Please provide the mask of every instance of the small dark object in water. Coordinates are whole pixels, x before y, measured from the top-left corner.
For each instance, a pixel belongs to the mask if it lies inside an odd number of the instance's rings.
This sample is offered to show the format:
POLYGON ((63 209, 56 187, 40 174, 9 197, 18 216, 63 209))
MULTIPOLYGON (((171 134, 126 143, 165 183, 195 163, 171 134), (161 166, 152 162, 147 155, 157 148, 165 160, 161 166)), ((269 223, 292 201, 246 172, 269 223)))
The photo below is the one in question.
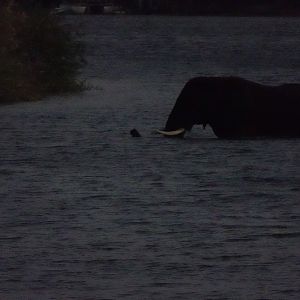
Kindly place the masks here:
POLYGON ((134 137, 141 137, 140 133, 135 129, 132 129, 130 132, 131 136, 134 137))

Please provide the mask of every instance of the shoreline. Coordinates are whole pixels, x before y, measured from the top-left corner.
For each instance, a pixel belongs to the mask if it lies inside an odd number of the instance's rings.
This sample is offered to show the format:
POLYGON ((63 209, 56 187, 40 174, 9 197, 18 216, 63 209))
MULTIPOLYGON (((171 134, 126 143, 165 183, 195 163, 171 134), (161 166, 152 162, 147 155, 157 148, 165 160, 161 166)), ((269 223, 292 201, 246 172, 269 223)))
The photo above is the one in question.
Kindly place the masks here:
POLYGON ((178 13, 174 14, 168 13, 131 13, 126 12, 124 13, 102 13, 98 14, 90 13, 84 13, 80 14, 72 13, 57 14, 57 16, 162 16, 171 17, 175 16, 182 17, 260 17, 265 18, 276 17, 281 18, 279 17, 288 18, 300 18, 300 12, 295 14, 245 14, 228 14, 224 13, 216 14, 190 14, 178 13))

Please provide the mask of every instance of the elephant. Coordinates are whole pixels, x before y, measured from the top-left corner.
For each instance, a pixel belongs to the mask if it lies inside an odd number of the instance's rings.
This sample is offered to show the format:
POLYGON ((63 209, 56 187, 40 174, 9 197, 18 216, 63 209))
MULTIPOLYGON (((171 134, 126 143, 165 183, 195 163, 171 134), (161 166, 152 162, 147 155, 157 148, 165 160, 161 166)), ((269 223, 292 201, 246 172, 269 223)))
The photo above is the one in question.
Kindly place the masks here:
POLYGON ((173 132, 178 132, 182 137, 185 131, 190 131, 195 124, 201 124, 205 130, 206 125, 210 125, 215 135, 220 138, 232 139, 263 137, 300 137, 300 84, 286 84, 275 86, 261 84, 238 77, 197 77, 189 80, 184 87, 179 96, 169 116, 164 130, 158 131, 167 136, 177 136, 173 132))

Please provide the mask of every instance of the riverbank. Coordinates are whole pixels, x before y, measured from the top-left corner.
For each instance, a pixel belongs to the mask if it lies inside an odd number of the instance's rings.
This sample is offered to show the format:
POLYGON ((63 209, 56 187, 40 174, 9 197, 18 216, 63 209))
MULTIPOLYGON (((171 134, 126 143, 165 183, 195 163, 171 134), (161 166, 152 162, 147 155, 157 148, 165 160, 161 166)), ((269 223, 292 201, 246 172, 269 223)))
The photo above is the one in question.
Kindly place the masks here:
POLYGON ((66 14, 148 14, 171 15, 188 15, 211 16, 300 16, 300 5, 298 0, 246 0, 242 1, 228 0, 204 0, 200 1, 196 0, 189 0, 185 1, 179 0, 162 0, 158 1, 148 0, 129 0, 91 1, 74 1, 71 0, 62 2, 55 12, 66 14))
POLYGON ((0 104, 6 104, 23 101, 34 101, 50 95, 57 94, 75 92, 82 90, 83 84, 77 79, 83 62, 83 47, 57 18, 46 11, 26 11, 20 8, 8 4, 0 6, 0 16, 1 20, 0 31, 0 104))

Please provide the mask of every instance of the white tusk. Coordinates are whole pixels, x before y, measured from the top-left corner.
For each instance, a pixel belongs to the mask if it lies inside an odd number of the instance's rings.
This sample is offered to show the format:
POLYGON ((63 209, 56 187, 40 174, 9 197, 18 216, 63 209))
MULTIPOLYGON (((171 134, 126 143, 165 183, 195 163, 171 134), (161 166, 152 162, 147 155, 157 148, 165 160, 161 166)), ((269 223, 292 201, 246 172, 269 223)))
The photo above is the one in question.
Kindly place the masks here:
POLYGON ((175 136, 182 135, 185 131, 184 127, 173 131, 170 131, 156 130, 156 132, 161 134, 165 136, 175 136))

